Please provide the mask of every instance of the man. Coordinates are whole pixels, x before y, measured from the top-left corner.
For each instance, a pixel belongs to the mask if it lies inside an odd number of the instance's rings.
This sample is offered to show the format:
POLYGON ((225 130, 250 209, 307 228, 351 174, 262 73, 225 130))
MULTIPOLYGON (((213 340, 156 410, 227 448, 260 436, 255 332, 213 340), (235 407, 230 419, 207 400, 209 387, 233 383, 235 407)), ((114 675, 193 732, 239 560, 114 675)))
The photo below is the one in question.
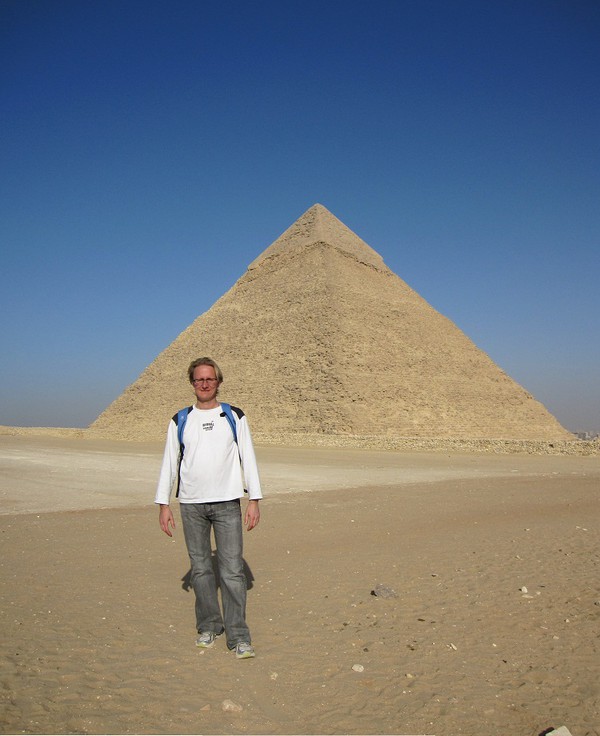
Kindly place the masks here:
POLYGON ((246 621, 246 580, 243 564, 242 520, 240 501, 246 487, 249 497, 244 516, 244 524, 250 532, 260 521, 259 502, 262 496, 256 460, 248 422, 241 409, 231 406, 237 437, 237 444, 228 419, 217 398, 224 375, 214 360, 205 357, 193 361, 188 368, 188 376, 197 401, 188 414, 183 433, 183 453, 181 459, 176 414, 169 425, 165 449, 155 501, 159 506, 159 527, 171 538, 175 522, 169 503, 172 489, 179 469, 179 500, 185 540, 191 563, 191 581, 196 597, 195 607, 198 636, 196 646, 203 648, 213 647, 216 638, 225 631, 228 649, 236 651, 236 657, 242 659, 254 657, 255 653, 246 621), (211 527, 214 533, 223 608, 222 615, 219 605, 211 551, 211 527))

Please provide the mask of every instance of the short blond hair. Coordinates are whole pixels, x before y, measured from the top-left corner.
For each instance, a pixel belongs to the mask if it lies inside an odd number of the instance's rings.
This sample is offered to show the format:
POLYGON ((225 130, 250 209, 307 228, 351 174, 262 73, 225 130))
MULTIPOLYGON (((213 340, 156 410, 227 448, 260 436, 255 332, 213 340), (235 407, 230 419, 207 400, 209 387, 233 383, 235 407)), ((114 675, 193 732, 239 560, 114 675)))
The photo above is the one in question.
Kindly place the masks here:
POLYGON ((193 376, 195 368, 202 365, 207 365, 213 367, 217 380, 220 385, 223 381, 223 374, 220 368, 216 362, 212 359, 208 357, 203 357, 195 360, 191 362, 188 368, 188 376, 190 383, 193 383, 193 376))

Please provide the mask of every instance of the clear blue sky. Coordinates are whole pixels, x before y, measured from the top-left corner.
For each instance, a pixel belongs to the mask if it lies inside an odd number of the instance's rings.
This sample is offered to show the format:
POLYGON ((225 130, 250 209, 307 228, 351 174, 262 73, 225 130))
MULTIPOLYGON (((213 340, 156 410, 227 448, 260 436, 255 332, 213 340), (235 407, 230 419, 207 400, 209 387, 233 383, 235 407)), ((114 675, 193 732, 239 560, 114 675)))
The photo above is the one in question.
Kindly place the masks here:
POLYGON ((87 426, 186 327, 234 284, 248 264, 312 204, 321 202, 381 255, 388 266, 472 339, 570 429, 600 429, 600 4, 594 0, 300 0, 207 2, 180 0, 0 0, 0 315, 0 425, 87 426))

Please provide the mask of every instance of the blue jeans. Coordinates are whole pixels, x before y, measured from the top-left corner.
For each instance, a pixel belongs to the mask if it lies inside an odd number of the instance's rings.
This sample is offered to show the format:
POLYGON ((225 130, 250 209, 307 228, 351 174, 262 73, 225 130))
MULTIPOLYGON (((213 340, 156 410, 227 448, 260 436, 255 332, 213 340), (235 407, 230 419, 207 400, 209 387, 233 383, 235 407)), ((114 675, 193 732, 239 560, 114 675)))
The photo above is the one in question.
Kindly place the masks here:
POLYGON ((184 535, 191 564, 191 583, 195 593, 196 624, 198 632, 213 632, 218 635, 225 630, 228 648, 233 650, 238 642, 251 642, 249 630, 245 620, 246 614, 246 580, 243 563, 242 523, 240 501, 236 499, 232 501, 194 504, 180 504, 184 535), (217 594, 217 585, 211 556, 211 527, 214 532, 223 611, 221 616, 217 594))

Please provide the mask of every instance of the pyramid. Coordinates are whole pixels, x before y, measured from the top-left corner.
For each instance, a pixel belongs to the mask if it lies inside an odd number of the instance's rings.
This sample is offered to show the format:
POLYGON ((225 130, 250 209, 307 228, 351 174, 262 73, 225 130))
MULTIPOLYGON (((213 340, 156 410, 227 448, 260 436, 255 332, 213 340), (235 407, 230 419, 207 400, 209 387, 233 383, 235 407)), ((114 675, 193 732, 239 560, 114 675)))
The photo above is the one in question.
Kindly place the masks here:
POLYGON ((284 444, 301 435, 340 437, 393 437, 554 441, 573 438, 542 405, 498 367, 458 327, 434 309, 385 265, 380 255, 318 203, 309 209, 251 264, 244 275, 213 306, 184 330, 90 426, 90 433, 117 439, 155 440, 164 438, 169 419, 178 409, 195 401, 187 377, 187 367, 192 359, 208 354, 220 364, 225 376, 219 397, 245 409, 256 439, 268 437, 284 444))

